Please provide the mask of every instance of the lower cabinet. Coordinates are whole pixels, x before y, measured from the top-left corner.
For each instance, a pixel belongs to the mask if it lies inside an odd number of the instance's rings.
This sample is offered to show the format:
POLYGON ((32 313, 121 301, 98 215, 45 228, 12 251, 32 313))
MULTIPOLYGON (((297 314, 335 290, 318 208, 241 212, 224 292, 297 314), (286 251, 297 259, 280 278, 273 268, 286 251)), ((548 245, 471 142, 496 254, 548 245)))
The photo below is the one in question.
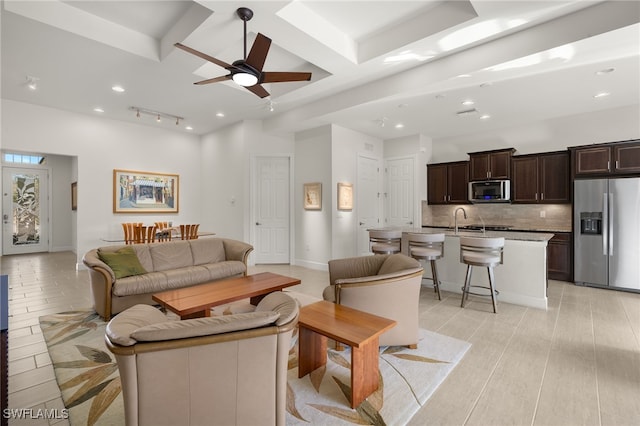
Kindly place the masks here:
POLYGON ((552 239, 548 241, 547 250, 547 273, 548 279, 551 279, 563 281, 573 281, 572 241, 571 233, 556 233, 552 239))

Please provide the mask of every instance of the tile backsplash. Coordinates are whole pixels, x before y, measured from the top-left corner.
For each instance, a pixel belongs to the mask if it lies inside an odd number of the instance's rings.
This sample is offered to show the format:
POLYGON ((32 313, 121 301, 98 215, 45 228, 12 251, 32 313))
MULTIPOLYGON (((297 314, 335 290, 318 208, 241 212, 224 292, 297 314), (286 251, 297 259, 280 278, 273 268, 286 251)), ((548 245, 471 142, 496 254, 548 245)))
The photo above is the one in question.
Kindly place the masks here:
POLYGON ((571 204, 485 204, 463 205, 428 205, 427 201, 422 201, 422 226, 441 226, 454 227, 454 213, 457 207, 463 207, 467 214, 467 220, 464 219, 462 213, 458 213, 458 226, 477 224, 511 226, 518 229, 564 232, 571 232, 571 219, 572 211, 571 204))

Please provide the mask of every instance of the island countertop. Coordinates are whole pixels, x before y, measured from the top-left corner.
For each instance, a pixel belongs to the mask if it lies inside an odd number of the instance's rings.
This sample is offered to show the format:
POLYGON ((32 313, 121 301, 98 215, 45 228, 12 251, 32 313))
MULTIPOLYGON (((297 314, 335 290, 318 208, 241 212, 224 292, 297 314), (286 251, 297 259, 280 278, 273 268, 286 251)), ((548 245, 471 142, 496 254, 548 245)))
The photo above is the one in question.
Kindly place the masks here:
POLYGON ((507 240, 532 241, 541 241, 548 242, 554 235, 553 233, 537 232, 503 231, 489 231, 483 232, 479 230, 461 230, 456 234, 454 229, 447 228, 424 226, 420 228, 412 227, 391 227, 373 228, 369 230, 401 230, 402 232, 419 233, 443 233, 447 236, 456 237, 464 236, 473 237, 503 237, 507 240))

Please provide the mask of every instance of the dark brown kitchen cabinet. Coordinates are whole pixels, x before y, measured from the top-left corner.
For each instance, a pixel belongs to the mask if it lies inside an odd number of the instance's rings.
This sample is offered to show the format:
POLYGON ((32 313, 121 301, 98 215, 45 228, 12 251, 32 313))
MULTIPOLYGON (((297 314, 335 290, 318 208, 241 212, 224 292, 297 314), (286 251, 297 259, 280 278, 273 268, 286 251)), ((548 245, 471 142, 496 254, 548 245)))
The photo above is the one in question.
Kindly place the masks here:
POLYGON ((568 151, 530 155, 512 157, 512 203, 543 203, 550 204, 570 202, 570 159, 568 151))
POLYGON ((469 153, 470 159, 469 165, 470 173, 470 181, 493 179, 509 179, 511 174, 511 161, 512 155, 515 150, 514 148, 473 153, 469 153))
POLYGON ((637 175, 640 171, 640 141, 634 140, 608 144, 604 144, 574 147, 570 148, 573 154, 574 172, 576 177, 596 176, 637 175))
POLYGON ((468 161, 457 162, 434 164, 427 165, 427 188, 428 192, 427 196, 428 204, 461 204, 468 203, 467 197, 469 176, 468 161))
POLYGON ((547 275, 548 279, 551 279, 570 282, 573 278, 572 269, 573 271, 571 233, 556 233, 552 239, 548 241, 547 250, 547 275))

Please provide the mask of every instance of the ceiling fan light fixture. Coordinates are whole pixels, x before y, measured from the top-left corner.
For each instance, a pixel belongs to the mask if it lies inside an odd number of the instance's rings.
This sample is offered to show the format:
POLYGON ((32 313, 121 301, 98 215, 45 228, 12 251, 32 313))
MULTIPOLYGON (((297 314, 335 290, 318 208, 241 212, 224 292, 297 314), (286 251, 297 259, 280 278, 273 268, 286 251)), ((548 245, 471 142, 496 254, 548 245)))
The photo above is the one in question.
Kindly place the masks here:
POLYGON ((233 74, 233 79, 235 83, 241 86, 246 87, 254 86, 258 82, 258 78, 254 75, 249 73, 244 72, 241 72, 233 74))

